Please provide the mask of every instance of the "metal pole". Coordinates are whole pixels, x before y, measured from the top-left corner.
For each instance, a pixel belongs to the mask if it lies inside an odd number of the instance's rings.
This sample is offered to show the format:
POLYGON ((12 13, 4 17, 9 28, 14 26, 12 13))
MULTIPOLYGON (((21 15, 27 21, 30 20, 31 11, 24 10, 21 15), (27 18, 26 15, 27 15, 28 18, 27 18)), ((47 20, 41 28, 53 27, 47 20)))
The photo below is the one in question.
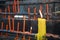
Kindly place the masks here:
MULTIPOLYGON (((23 14, 23 32, 25 32, 25 16, 23 14)), ((22 39, 23 40, 25 40, 25 34, 22 39)))
POLYGON ((2 21, 1 30, 3 30, 4 23, 2 21))
POLYGON ((19 29, 19 23, 20 25, 19 21, 18 23, 17 26, 18 24, 17 28, 17 32, 16 36, 14 40, 18 40, 19 34, 18 35, 19 29))
MULTIPOLYGON (((6 29, 8 32, 8 25, 6 25, 6 29)), ((8 33, 6 33, 6 38, 8 35, 8 33)))
POLYGON ((40 4, 40 10, 42 13, 42 4, 40 4))
MULTIPOLYGON (((1 10, 0 8, 0 12, 1 14, 1 10)), ((2 35, 1 31, 0 34, 1 35, 2 35)), ((1 28, 2 30, 2 25, 1 28)))
POLYGON ((0 8, 0 14, 2 12, 0 8))
MULTIPOLYGON (((19 31, 19 27, 20 23, 18 21, 17 32, 20 32, 19 31)), ((18 40, 19 34, 17 33, 16 38, 17 36, 17 40, 18 40)))
POLYGON ((30 7, 28 7, 28 16, 29 18, 28 19, 30 20, 30 7))
POLYGON ((49 20, 48 11, 48 4, 46 4, 46 10, 47 16, 47 20, 49 20))
POLYGON ((17 32, 19 32, 19 27, 20 23, 18 21, 17 32))
POLYGON ((19 0, 17 0, 18 12, 19 14, 20 10, 19 0))
POLYGON ((17 5, 16 0, 14 0, 14 12, 15 14, 17 10, 16 9, 16 3, 17 5))
POLYGON ((34 18, 36 21, 36 6, 34 9, 34 18))
MULTIPOLYGON (((30 20, 30 7, 28 7, 28 13, 29 19, 27 20, 30 20)), ((30 40, 30 35, 28 39, 29 40, 30 40)))
POLYGON ((14 3, 13 5, 13 14, 14 12, 14 3))
POLYGON ((4 15, 6 19, 6 13, 7 9, 5 7, 5 15, 4 15))
MULTIPOLYGON (((3 30, 4 23, 2 21, 1 30, 3 30)), ((1 31, 1 35, 2 37, 2 33, 1 31)))
MULTIPOLYGON (((11 32, 11 25, 10 20, 10 16, 9 14, 8 16, 9 28, 11 32)), ((10 7, 8 5, 8 13, 10 14, 10 7)))
POLYGON ((12 33, 14 30, 14 18, 12 18, 12 33))

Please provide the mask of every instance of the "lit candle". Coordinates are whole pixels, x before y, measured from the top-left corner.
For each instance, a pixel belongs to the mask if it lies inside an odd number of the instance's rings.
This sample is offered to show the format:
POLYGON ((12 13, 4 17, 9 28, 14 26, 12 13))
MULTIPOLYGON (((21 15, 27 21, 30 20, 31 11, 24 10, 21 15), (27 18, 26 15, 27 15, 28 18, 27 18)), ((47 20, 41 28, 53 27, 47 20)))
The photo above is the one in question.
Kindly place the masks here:
POLYGON ((42 40, 46 38, 42 38, 46 35, 46 19, 44 19, 41 11, 39 9, 39 11, 41 18, 38 18, 38 29, 37 40, 42 40))

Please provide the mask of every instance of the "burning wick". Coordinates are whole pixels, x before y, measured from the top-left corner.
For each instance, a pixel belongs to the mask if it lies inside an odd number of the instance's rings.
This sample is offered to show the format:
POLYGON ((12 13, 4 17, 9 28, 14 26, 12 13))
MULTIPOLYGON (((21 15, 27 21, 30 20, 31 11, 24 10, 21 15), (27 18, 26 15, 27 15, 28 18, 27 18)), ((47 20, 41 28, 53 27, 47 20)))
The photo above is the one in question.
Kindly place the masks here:
POLYGON ((32 30, 32 27, 29 28, 32 30))
POLYGON ((41 17, 42 19, 43 17, 41 10, 39 10, 39 13, 41 17))

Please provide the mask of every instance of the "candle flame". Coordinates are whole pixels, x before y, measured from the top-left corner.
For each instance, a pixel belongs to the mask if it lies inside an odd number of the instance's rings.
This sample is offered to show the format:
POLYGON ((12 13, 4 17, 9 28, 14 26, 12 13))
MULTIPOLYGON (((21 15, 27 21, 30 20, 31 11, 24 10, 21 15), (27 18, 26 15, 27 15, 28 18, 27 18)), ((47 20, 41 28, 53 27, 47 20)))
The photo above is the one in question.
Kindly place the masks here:
POLYGON ((32 27, 29 28, 32 30, 32 27))
POLYGON ((43 17, 41 10, 39 10, 39 13, 41 17, 42 19, 43 17))

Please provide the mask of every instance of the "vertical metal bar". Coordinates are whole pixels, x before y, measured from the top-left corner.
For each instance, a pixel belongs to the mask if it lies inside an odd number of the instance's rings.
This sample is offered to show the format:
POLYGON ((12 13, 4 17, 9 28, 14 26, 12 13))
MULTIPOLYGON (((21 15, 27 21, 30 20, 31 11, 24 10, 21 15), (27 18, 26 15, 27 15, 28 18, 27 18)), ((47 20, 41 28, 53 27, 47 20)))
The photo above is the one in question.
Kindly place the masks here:
POLYGON ((13 14, 14 12, 14 3, 13 5, 13 14))
MULTIPOLYGON (((19 23, 18 21, 17 32, 20 32, 19 31, 19 23)), ((17 40, 18 40, 18 33, 17 34, 16 38, 17 36, 17 40)))
POLYGON ((0 11, 1 12, 2 12, 1 8, 0 11))
POLYGON ((6 25, 6 29, 8 32, 8 25, 6 25))
POLYGON ((6 19, 6 11, 7 11, 5 7, 5 15, 4 15, 6 19))
POLYGON ((10 16, 8 14, 8 18, 9 28, 11 32, 11 25, 10 20, 10 16))
MULTIPOLYGON (((8 32, 8 25, 6 25, 6 29, 8 32)), ((6 33, 6 38, 8 35, 8 33, 6 33)))
POLYGON ((47 20, 49 20, 48 11, 48 4, 46 4, 46 10, 47 16, 47 20))
POLYGON ((19 32, 19 25, 20 23, 18 21, 17 32, 19 32))
POLYGON ((2 22, 1 30, 3 30, 3 27, 4 23, 2 22))
POLYGON ((19 35, 18 37, 19 28, 19 24, 20 24, 18 21, 17 28, 17 32, 16 36, 14 40, 18 40, 19 35))
POLYGON ((23 14, 23 32, 25 32, 25 16, 23 14))
POLYGON ((16 0, 14 0, 14 13, 16 13, 16 0))
MULTIPOLYGON (((11 25, 10 20, 10 16, 9 14, 8 16, 9 28, 11 32, 11 25)), ((10 14, 10 7, 8 5, 8 13, 10 14)))
MULTIPOLYGON (((14 0, 14 4, 13 7, 14 7, 13 10, 15 14, 17 12, 16 5, 17 7, 17 3, 16 0, 14 0)), ((18 40, 16 37, 14 40, 18 40)), ((14 27, 14 22, 13 25, 14 27)), ((18 9, 18 11, 19 11, 19 10, 18 9)), ((13 27, 13 29, 14 29, 14 28, 13 27)), ((18 37, 18 34, 17 35, 18 37)))
POLYGON ((12 18, 12 33, 14 30, 14 18, 12 18))
MULTIPOLYGON (((25 16, 23 14, 23 32, 25 32, 25 16)), ((23 40, 25 40, 25 34, 22 39, 23 40)))
MULTIPOLYGON (((46 15, 47 13, 46 17, 48 21, 49 20, 48 11, 48 4, 46 4, 46 15)), ((46 2, 46 0, 43 1, 46 2)), ((47 1, 50 2, 50 0, 47 1)))
MULTIPOLYGON (((0 9, 0 13, 2 13, 2 9, 0 9)), ((5 17, 3 16, 2 16, 3 18, 5 17)))
POLYGON ((29 18, 28 19, 30 20, 30 7, 28 7, 28 16, 29 18))
POLYGON ((17 26, 18 24, 17 29, 17 38, 18 36, 18 35, 20 23, 18 22, 17 26))
MULTIPOLYGON (((1 30, 3 30, 4 23, 2 21, 1 30)), ((2 37, 2 33, 1 31, 1 35, 2 37)))
MULTIPOLYGON (((28 11, 29 21, 30 19, 30 7, 28 7, 28 11)), ((29 40, 30 40, 30 35, 28 39, 29 40)))
POLYGON ((17 0, 18 12, 19 14, 20 10, 19 0, 17 0))
POLYGON ((40 10, 42 13, 42 4, 40 4, 40 10))
POLYGON ((8 13, 10 13, 10 6, 8 4, 8 13))
POLYGON ((36 6, 34 9, 34 20, 36 20, 36 6))
MULTIPOLYGON (((1 36, 3 34, 1 33, 0 33, 1 36)), ((0 8, 0 12, 1 14, 1 10, 0 8)), ((2 30, 2 25, 1 28, 2 30)))

